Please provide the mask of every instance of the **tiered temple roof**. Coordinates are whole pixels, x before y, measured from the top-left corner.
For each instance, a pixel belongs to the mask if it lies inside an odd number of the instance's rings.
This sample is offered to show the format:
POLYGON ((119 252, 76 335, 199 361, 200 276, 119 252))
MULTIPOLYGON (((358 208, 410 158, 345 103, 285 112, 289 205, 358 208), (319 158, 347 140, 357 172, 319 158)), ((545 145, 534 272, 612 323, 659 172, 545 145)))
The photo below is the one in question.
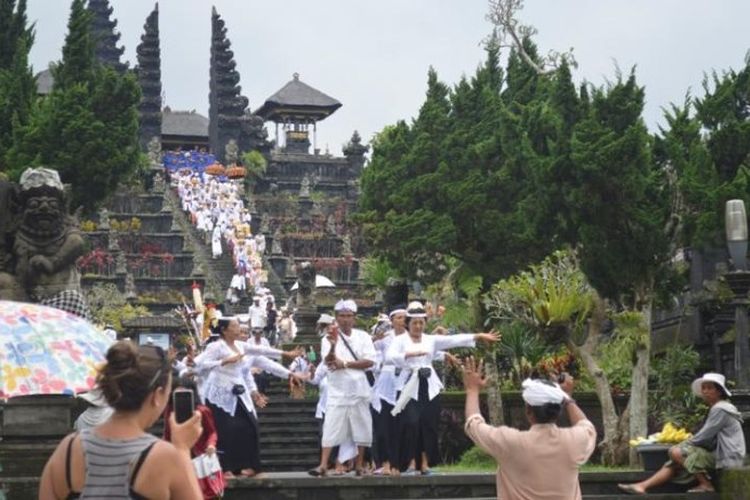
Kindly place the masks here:
POLYGON ((122 63, 120 59, 124 51, 124 47, 117 45, 121 36, 116 30, 117 20, 111 18, 113 9, 109 4, 109 0, 89 0, 87 8, 93 15, 91 29, 96 45, 95 50, 97 59, 104 64, 112 67, 120 72, 124 72, 127 68, 127 64, 122 63))
POLYGON ((136 49, 138 61, 136 71, 142 92, 142 97, 139 106, 139 138, 142 149, 147 149, 148 142, 154 137, 161 139, 162 129, 161 98, 162 87, 161 80, 161 69, 158 2, 144 24, 144 32, 141 38, 141 42, 136 49))
POLYGON ((295 73, 292 80, 286 84, 278 91, 266 100, 263 105, 254 113, 267 120, 279 123, 301 121, 319 121, 329 116, 343 105, 339 101, 299 80, 299 74, 295 73))

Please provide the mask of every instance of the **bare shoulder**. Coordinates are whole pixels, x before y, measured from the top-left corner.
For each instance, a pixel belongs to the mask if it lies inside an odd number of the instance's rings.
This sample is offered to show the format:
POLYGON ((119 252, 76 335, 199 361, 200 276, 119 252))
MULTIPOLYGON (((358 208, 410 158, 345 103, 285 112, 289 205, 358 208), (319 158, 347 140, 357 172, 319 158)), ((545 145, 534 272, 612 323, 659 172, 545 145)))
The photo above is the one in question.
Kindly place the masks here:
POLYGON ((161 439, 156 442, 143 463, 143 467, 138 475, 136 485, 149 485, 157 477, 161 483, 165 478, 168 482, 178 473, 182 463, 180 452, 170 443, 161 439))
POLYGON ((175 458, 179 457, 180 453, 175 446, 168 441, 160 440, 156 441, 148 458, 161 462, 159 467, 169 467, 178 465, 173 463, 175 458))

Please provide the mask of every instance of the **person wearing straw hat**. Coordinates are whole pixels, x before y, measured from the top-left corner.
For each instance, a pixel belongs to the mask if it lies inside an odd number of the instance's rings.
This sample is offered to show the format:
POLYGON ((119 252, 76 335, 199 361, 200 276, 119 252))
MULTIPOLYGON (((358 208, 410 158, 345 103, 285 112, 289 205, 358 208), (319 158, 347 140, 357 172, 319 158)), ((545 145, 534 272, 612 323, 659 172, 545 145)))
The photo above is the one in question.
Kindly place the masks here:
MULTIPOLYGON (((438 396, 444 386, 433 367, 433 362, 438 356, 438 352, 460 347, 475 347, 477 341, 492 343, 500 339, 496 333, 459 334, 453 335, 434 335, 424 334, 427 314, 422 303, 416 301, 409 303, 406 310, 408 334, 396 336, 389 347, 385 359, 401 370, 395 385, 400 392, 391 414, 399 417, 399 427, 400 455, 408 465, 405 474, 414 475, 418 473, 416 466, 418 455, 421 455, 420 470, 423 475, 431 474, 429 466, 439 461, 438 440, 438 426, 440 407, 438 396)), ((391 463, 391 467, 401 468, 403 463, 395 464, 391 463)))
POLYGON ((737 408, 728 401, 731 393, 726 386, 725 376, 718 373, 707 373, 693 381, 691 386, 692 392, 703 400, 710 409, 704 425, 695 435, 686 441, 670 448, 669 453, 670 460, 652 476, 641 482, 630 484, 617 484, 622 491, 632 494, 645 494, 648 489, 665 483, 671 480, 682 483, 697 481, 698 485, 688 492, 710 492, 714 490, 711 480, 711 473, 729 468, 739 467, 743 465, 746 451, 744 434, 742 428, 742 418, 737 408))

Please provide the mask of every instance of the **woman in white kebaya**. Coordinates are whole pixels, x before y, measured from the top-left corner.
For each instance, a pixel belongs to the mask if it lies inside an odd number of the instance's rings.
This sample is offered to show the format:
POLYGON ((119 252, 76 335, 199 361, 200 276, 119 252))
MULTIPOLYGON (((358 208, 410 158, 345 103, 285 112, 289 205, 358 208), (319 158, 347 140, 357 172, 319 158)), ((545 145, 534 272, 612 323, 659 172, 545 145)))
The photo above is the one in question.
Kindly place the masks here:
MULTIPOLYGON (((440 407, 438 395, 444 387, 433 367, 433 362, 439 358, 439 351, 462 347, 475 347, 477 341, 492 343, 500 339, 496 333, 459 334, 453 335, 432 335, 424 333, 427 314, 422 303, 414 301, 407 308, 408 334, 395 336, 387 351, 385 360, 401 370, 396 380, 396 386, 399 396, 392 411, 392 415, 398 415, 399 423, 399 441, 401 450, 400 455, 407 458, 409 462, 405 474, 416 474, 417 457, 421 455, 420 470, 423 475, 430 475, 430 464, 434 464, 439 460, 438 441, 438 426, 440 407)), ((390 463, 392 468, 397 464, 390 463)))

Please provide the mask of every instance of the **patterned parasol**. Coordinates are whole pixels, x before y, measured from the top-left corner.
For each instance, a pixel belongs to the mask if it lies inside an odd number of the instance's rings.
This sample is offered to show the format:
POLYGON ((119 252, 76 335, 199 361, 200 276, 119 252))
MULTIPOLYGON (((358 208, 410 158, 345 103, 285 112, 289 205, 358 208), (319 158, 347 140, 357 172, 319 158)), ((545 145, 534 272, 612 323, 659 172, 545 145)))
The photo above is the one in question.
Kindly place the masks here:
POLYGON ((106 334, 100 331, 84 319, 64 311, 35 304, 5 301, 0 301, 0 398, 5 399, 15 396, 43 394, 75 394, 91 390, 95 383, 96 369, 105 359, 106 352, 112 341, 106 334))

